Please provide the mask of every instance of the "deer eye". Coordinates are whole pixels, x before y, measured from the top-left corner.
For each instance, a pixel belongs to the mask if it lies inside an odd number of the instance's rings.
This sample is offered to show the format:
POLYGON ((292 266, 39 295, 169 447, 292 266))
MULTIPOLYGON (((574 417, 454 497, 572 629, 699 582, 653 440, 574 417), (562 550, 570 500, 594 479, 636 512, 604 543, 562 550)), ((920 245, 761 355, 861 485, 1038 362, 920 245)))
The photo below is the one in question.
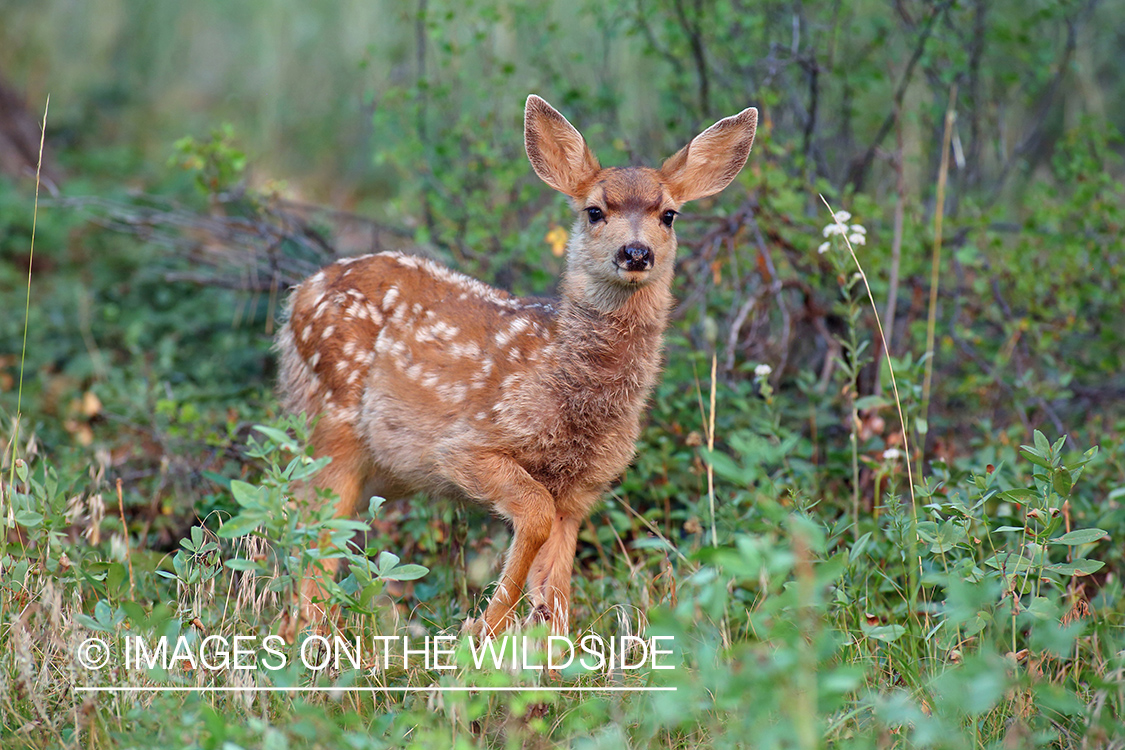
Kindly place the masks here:
POLYGON ((604 213, 599 207, 590 207, 585 209, 588 215, 591 224, 597 223, 605 218, 604 213))
POLYGON ((678 212, 670 209, 664 212, 661 216, 661 220, 664 225, 668 227, 672 226, 674 219, 678 212))

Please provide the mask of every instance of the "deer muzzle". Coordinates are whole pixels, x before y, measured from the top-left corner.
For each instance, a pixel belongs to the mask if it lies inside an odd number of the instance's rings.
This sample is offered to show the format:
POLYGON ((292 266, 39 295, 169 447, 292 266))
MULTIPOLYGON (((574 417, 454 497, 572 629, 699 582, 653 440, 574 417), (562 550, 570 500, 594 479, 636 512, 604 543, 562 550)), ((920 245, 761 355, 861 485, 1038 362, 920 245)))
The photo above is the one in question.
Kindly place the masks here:
POLYGON ((643 244, 637 243, 630 243, 621 247, 616 254, 615 261, 617 267, 626 272, 645 272, 651 270, 654 264, 654 256, 651 248, 643 244))

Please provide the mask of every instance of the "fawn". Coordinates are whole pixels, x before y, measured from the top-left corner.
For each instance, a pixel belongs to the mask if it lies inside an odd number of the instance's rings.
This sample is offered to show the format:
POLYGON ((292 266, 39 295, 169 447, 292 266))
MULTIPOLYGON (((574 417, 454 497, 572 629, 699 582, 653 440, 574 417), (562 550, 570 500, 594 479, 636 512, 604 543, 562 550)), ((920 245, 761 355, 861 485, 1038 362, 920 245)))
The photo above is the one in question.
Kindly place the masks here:
MULTIPOLYGON (((314 481, 338 494, 337 515, 350 516, 361 496, 405 497, 417 492, 466 498, 483 504, 512 523, 513 538, 498 584, 482 618, 465 622, 465 630, 482 636, 509 628, 526 581, 534 617, 565 635, 569 620, 570 581, 580 523, 634 456, 642 410, 659 374, 677 243, 672 223, 683 203, 719 192, 735 178, 746 162, 755 134, 758 111, 752 107, 712 125, 657 168, 602 168, 579 132, 544 100, 532 94, 525 107, 525 147, 535 173, 549 186, 569 197, 576 214, 558 301, 516 297, 420 257, 391 252, 340 260, 301 283, 291 294, 288 321, 279 332, 280 392, 287 410, 319 418, 311 435, 315 454, 333 459, 314 481)), ((327 560, 302 583, 301 619, 324 613, 322 576, 335 574, 335 560, 327 560)))

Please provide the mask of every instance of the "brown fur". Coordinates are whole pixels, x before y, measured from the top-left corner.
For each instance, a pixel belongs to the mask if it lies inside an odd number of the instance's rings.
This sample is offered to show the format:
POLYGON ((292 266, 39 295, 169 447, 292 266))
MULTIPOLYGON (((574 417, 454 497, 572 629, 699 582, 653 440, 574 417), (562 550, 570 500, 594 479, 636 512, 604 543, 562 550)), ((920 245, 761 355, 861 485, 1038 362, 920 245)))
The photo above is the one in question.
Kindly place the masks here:
MULTIPOLYGON (((393 253, 339 261, 302 283, 291 295, 289 319, 278 336, 281 364, 280 390, 287 410, 321 417, 312 437, 317 454, 334 458, 316 481, 339 495, 338 515, 351 516, 361 496, 404 496, 419 491, 480 501, 512 522, 513 540, 498 587, 481 621, 468 625, 479 632, 494 633, 507 627, 525 581, 537 614, 561 633, 568 628, 570 580, 578 528, 605 490, 632 460, 643 406, 658 377, 676 247, 675 232, 661 222, 662 213, 725 188, 743 166, 753 139, 757 110, 750 109, 713 125, 658 169, 601 168, 578 131, 544 101, 532 95, 525 112, 525 143, 534 170, 545 182, 569 196, 577 212, 559 302, 514 297, 424 259, 393 253), (627 271, 618 260, 619 249, 639 242, 651 250, 652 268, 627 271), (591 223, 586 208, 599 207, 606 218, 591 223)), ((335 572, 330 568, 307 579, 301 606, 305 616, 315 613, 322 592, 318 576, 335 572)))

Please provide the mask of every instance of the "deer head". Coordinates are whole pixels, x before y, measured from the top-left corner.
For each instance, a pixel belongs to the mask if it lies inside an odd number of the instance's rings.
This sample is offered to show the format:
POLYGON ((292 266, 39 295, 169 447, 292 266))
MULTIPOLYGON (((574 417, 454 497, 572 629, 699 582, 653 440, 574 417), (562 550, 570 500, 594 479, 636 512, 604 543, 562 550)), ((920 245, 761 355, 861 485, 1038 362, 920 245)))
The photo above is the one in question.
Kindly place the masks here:
POLYGON ((674 228, 675 217, 685 203, 718 193, 732 181, 745 164, 753 142, 758 114, 753 107, 713 124, 656 169, 637 167, 603 169, 579 132, 541 97, 530 95, 525 107, 525 146, 534 171, 549 186, 568 196, 578 215, 568 248, 568 270, 563 289, 563 297, 581 299, 604 313, 617 308, 639 288, 655 283, 667 288, 671 281, 677 244, 674 228))

